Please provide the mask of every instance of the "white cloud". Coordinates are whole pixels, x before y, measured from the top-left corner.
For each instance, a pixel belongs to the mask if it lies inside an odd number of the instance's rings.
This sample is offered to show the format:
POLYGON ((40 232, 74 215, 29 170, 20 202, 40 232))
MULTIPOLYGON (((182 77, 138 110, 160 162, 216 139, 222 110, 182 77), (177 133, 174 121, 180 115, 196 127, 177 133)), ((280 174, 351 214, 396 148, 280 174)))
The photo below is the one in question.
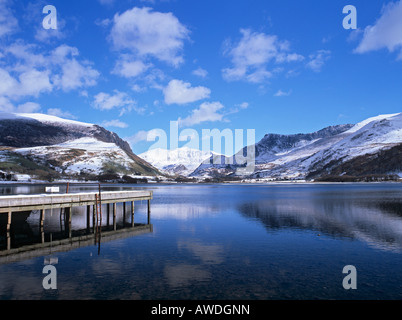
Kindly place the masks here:
POLYGON ((60 108, 50 108, 47 110, 47 114, 50 115, 66 119, 75 119, 78 118, 70 113, 71 112, 61 110, 60 108))
POLYGON ((128 124, 119 120, 109 120, 111 121, 106 121, 102 122, 102 126, 107 127, 112 127, 123 128, 127 128, 128 126, 128 124))
POLYGON ((17 19, 13 16, 11 9, 9 7, 10 1, 8 0, 0 0, 0 38, 6 35, 12 34, 12 33, 16 32, 18 27, 18 23, 17 19))
POLYGON ((41 108, 41 106, 37 103, 32 102, 28 102, 14 106, 7 98, 0 96, 0 111, 3 112, 28 113, 32 113, 39 112, 41 108))
POLYGON ((374 25, 367 26, 364 31, 363 38, 358 46, 355 50, 355 53, 364 53, 384 49, 388 49, 388 51, 393 52, 396 50, 401 50, 398 58, 402 58, 402 0, 397 2, 390 2, 383 7, 380 18, 376 21, 374 25))
POLYGON ((247 109, 249 107, 249 103, 248 102, 244 102, 235 106, 238 107, 241 109, 247 109))
POLYGON ((249 103, 247 102, 242 102, 244 103, 237 104, 230 110, 226 112, 225 113, 226 116, 232 114, 234 114, 246 109, 249 108, 249 103))
POLYGON ((133 145, 134 145, 140 142, 147 141, 149 133, 153 130, 149 131, 143 131, 143 130, 138 132, 132 136, 124 139, 126 141, 133 145))
POLYGON ((45 42, 49 42, 50 40, 55 39, 60 40, 65 38, 65 33, 63 32, 66 24, 64 20, 59 18, 57 21, 57 29, 44 29, 41 25, 37 27, 34 38, 38 41, 45 42))
POLYGON ((111 19, 105 18, 107 19, 101 19, 103 20, 99 19, 95 20, 94 24, 95 23, 98 26, 105 28, 112 24, 113 21, 111 19))
POLYGON ((33 96, 37 97, 43 92, 52 92, 52 85, 49 78, 49 71, 39 71, 34 69, 27 72, 22 73, 19 77, 20 85, 14 88, 15 92, 13 94, 18 95, 21 93, 28 96, 33 96))
POLYGON ((234 67, 222 69, 224 79, 228 81, 243 80, 254 83, 260 83, 265 81, 272 76, 272 72, 268 70, 268 63, 276 64, 302 61, 304 57, 298 54, 289 52, 290 45, 288 41, 280 41, 277 36, 254 32, 248 29, 241 29, 242 38, 237 44, 233 45, 226 41, 224 54, 230 57, 234 67))
POLYGON ((93 69, 89 62, 77 60, 79 53, 77 48, 64 45, 59 46, 48 54, 44 54, 37 45, 29 44, 24 44, 21 40, 11 44, 4 49, 3 54, 4 68, 0 68, 0 94, 12 99, 17 99, 30 96, 37 97, 43 93, 47 93, 57 90, 69 91, 95 85, 100 74, 97 70, 93 69))
POLYGON ((37 103, 31 102, 27 102, 25 103, 20 105, 16 107, 16 112, 23 113, 32 113, 39 112, 41 108, 41 106, 37 103))
POLYGON ((103 110, 110 110, 115 108, 124 109, 128 107, 129 109, 137 103, 130 97, 125 93, 115 90, 113 95, 111 95, 107 93, 102 92, 96 95, 94 101, 94 106, 96 109, 103 110))
POLYGON ((52 90, 52 86, 50 82, 49 75, 49 71, 39 71, 35 69, 21 73, 17 79, 10 75, 8 71, 0 68, 0 94, 8 98, 16 99, 21 97, 28 96, 33 96, 37 97, 40 94, 44 92, 49 92, 52 90))
POLYGON ((290 96, 292 92, 291 90, 286 92, 287 91, 278 90, 274 95, 275 97, 279 97, 290 96))
POLYGON ((272 74, 272 73, 268 71, 264 68, 260 68, 253 72, 245 76, 245 78, 248 82, 253 83, 261 83, 265 81, 267 79, 271 78, 272 74))
POLYGON ((225 107, 219 102, 213 102, 211 103, 207 102, 201 104, 199 108, 192 111, 191 115, 184 119, 179 118, 178 121, 180 126, 190 126, 198 124, 204 122, 210 122, 223 121, 224 114, 217 112, 225 107))
POLYGON ((112 72, 123 77, 128 78, 136 77, 143 73, 148 69, 149 69, 151 65, 150 64, 146 64, 143 62, 139 60, 129 60, 127 56, 122 56, 117 62, 115 68, 112 72))
POLYGON ((189 30, 171 13, 164 13, 152 11, 152 9, 147 7, 143 8, 136 7, 121 14, 114 15, 114 23, 111 31, 110 38, 114 46, 118 50, 127 50, 142 60, 151 57, 168 63, 176 67, 184 61, 182 53, 184 42, 189 37, 189 30))
POLYGON ((130 88, 133 90, 133 91, 138 93, 143 92, 146 90, 145 88, 140 86, 141 85, 135 84, 130 88))
POLYGON ((309 60, 306 65, 309 68, 315 72, 320 72, 325 63, 325 62, 329 60, 331 56, 331 51, 327 50, 319 50, 315 53, 309 56, 309 60))
POLYGON ((97 70, 93 69, 89 62, 85 61, 81 62, 78 62, 75 57, 79 55, 78 48, 62 45, 55 49, 52 54, 52 58, 55 63, 58 64, 61 69, 62 73, 55 76, 55 84, 57 85, 65 91, 74 90, 83 87, 93 86, 97 84, 97 80, 100 74, 97 70))
POLYGON ((138 114, 141 115, 145 114, 146 108, 137 106, 137 102, 134 100, 126 93, 121 92, 115 89, 113 94, 109 94, 104 92, 99 93, 94 97, 93 106, 95 108, 102 111, 116 109, 120 109, 120 117, 129 112, 133 110, 138 114))
POLYGON ((0 111, 3 112, 15 112, 15 108, 13 104, 11 103, 9 99, 5 97, 0 95, 0 111))
POLYGON ((8 71, 0 68, 0 96, 4 95, 9 96, 12 91, 18 86, 18 81, 11 76, 8 71))
POLYGON ((363 30, 359 28, 356 29, 351 31, 348 37, 347 36, 347 41, 349 42, 353 42, 358 41, 360 37, 361 37, 364 32, 364 30, 363 30))
POLYGON ((194 102, 203 99, 210 97, 211 90, 205 87, 200 86, 196 87, 191 87, 191 84, 184 82, 180 80, 171 80, 165 89, 163 90, 166 104, 184 104, 194 102))
POLYGON ((49 63, 49 57, 47 57, 43 54, 37 52, 41 50, 39 50, 37 45, 33 44, 26 44, 21 41, 17 41, 4 48, 5 59, 10 58, 8 62, 8 69, 17 72, 23 72, 37 68, 44 68, 48 67, 49 63))
POLYGON ((202 78, 206 78, 208 74, 208 72, 204 69, 200 67, 198 68, 194 70, 193 70, 192 74, 202 78))

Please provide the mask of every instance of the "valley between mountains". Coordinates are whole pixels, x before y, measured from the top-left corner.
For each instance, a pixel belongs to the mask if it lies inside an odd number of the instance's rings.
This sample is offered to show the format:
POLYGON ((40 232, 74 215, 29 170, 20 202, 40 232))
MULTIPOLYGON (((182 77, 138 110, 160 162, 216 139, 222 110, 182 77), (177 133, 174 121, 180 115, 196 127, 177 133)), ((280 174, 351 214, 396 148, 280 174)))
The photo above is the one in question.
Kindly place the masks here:
MULTIPOLYGON (((186 147, 174 150, 153 149, 138 155, 133 152, 129 144, 116 134, 98 125, 69 120, 42 114, 0 113, 0 180, 6 182, 69 181, 93 181, 127 183, 156 182, 226 182, 235 181, 252 182, 285 181, 331 181, 335 182, 356 181, 376 181, 399 180, 402 176, 402 113, 376 116, 365 120, 357 124, 344 124, 328 127, 316 132, 289 135, 267 134, 253 146, 253 172, 246 175, 238 175, 239 170, 244 164, 236 164, 236 155, 228 157, 210 152, 191 149, 186 147)), ((238 156, 247 156, 247 147, 237 152, 238 156)))

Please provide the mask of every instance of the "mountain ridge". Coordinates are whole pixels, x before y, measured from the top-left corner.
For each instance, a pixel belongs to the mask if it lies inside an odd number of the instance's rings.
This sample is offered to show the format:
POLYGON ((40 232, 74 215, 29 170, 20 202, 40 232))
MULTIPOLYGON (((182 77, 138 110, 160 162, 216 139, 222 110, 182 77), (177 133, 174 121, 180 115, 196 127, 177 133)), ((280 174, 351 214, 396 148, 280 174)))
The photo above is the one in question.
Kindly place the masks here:
POLYGON ((0 180, 20 180, 38 177, 44 180, 64 179, 91 180, 101 179, 114 182, 131 181, 145 176, 160 177, 182 181, 180 177, 186 177, 193 181, 257 181, 291 180, 326 181, 370 181, 378 179, 398 179, 402 175, 402 113, 380 115, 366 119, 356 124, 345 124, 326 127, 315 132, 286 135, 269 133, 254 145, 246 147, 231 157, 184 147, 174 150, 153 149, 138 155, 133 152, 129 144, 115 133, 97 125, 40 114, 14 114, 0 113, 0 180), (253 171, 246 174, 241 170, 245 165, 235 163, 242 156, 252 163, 253 171), (254 151, 255 158, 247 158, 247 149, 254 151))
POLYGON ((0 170, 5 174, 12 175, 26 179, 30 174, 34 178, 49 180, 65 178, 70 179, 79 179, 94 180, 98 179, 117 180, 124 178, 130 181, 134 181, 134 176, 156 176, 162 173, 144 160, 134 154, 129 144, 113 132, 107 130, 99 125, 86 123, 40 114, 20 114, 0 113, 0 170))
MULTIPOLYGON (((284 135, 270 134, 265 135, 255 146, 255 169, 253 174, 241 177, 249 181, 258 179, 269 180, 323 180, 339 175, 343 175, 355 180, 366 179, 362 176, 382 175, 387 179, 402 171, 397 163, 389 158, 389 154, 398 154, 398 147, 402 142, 402 113, 397 113, 368 118, 354 125, 349 124, 328 127, 309 134, 284 135), (379 170, 373 166, 377 162, 373 160, 377 156, 385 160, 382 164, 388 170, 379 170), (351 169, 354 166, 358 166, 363 163, 369 166, 368 170, 351 169), (341 166, 346 166, 350 170, 340 172, 341 166), (386 151, 395 147, 394 151, 386 151), (365 158, 372 160, 367 162, 365 158), (344 165, 349 161, 349 165, 344 165)), ((211 160, 211 165, 202 164, 190 175, 202 178, 222 178, 234 176, 237 168, 237 164, 227 165, 215 165, 211 160)), ((240 153, 246 154, 246 146, 240 153)))

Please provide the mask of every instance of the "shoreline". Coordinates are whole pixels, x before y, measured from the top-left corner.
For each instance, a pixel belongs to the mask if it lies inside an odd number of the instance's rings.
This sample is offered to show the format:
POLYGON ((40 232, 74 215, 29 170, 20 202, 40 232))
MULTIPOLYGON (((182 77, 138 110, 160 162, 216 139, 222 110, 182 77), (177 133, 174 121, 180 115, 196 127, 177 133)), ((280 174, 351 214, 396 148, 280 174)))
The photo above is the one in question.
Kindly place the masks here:
POLYGON ((215 185, 286 185, 313 185, 336 184, 342 185, 351 184, 397 184, 402 183, 402 179, 399 181, 347 181, 343 182, 337 181, 307 181, 301 180, 295 181, 291 180, 281 181, 228 181, 216 182, 210 181, 206 182, 202 181, 192 182, 160 181, 155 181, 144 183, 131 183, 109 182, 87 181, 59 181, 55 182, 41 181, 0 181, 0 186, 15 186, 19 185, 24 186, 64 186, 68 184, 70 185, 87 185, 89 186, 94 185, 98 186, 99 184, 105 186, 109 185, 130 186, 139 185, 137 186, 152 185, 215 185))

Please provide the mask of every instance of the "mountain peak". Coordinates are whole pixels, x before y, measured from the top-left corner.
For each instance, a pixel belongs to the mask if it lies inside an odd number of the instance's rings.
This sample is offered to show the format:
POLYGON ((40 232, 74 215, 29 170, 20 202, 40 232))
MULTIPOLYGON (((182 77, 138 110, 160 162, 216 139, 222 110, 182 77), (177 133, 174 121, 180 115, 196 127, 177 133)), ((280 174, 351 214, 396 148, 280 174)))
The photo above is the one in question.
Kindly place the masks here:
POLYGON ((359 130, 368 124, 374 122, 382 121, 383 120, 395 118, 400 117, 402 116, 402 113, 397 113, 393 114, 384 114, 373 117, 371 117, 362 121, 358 123, 348 130, 348 133, 353 133, 359 130))
POLYGON ((139 157, 145 160, 160 170, 172 175, 182 175, 186 176, 193 172, 200 164, 211 156, 212 152, 208 152, 195 149, 186 146, 172 150, 158 148, 149 150, 139 155, 139 157))
POLYGON ((44 123, 55 123, 68 125, 72 125, 90 127, 94 125, 92 124, 86 123, 73 120, 65 119, 56 116, 38 113, 10 113, 0 112, 0 121, 3 120, 7 120, 38 121, 44 123))
POLYGON ((127 142, 120 138, 117 134, 97 125, 41 114, 3 113, 0 116, 0 156, 4 161, 0 169, 16 176, 22 175, 38 176, 42 179, 57 179, 61 178, 72 179, 87 179, 94 180, 106 175, 117 180, 124 176, 139 176, 143 175, 152 176, 160 174, 158 170, 134 154, 127 142))

